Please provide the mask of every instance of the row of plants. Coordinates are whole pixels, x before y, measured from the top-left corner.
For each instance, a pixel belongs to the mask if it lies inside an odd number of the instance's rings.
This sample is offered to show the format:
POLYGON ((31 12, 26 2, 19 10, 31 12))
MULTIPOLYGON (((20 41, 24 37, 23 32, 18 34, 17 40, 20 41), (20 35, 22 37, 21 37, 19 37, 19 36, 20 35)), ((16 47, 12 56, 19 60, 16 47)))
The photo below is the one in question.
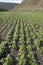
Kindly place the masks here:
POLYGON ((19 46, 19 50, 17 58, 18 64, 19 65, 25 65, 26 63, 26 52, 24 42, 25 44, 24 37, 23 28, 22 19, 20 22, 21 29, 20 27, 20 33, 19 46))
MULTIPOLYGON (((40 32, 41 30, 40 29, 37 29, 31 24, 31 27, 32 27, 33 31, 30 32, 32 33, 32 37, 34 39, 34 42, 36 46, 38 51, 41 52, 41 54, 43 54, 43 46, 41 46, 43 42, 43 39, 42 36, 40 32), (38 30, 38 31, 37 31, 38 30), (33 32, 33 33, 32 32, 33 32)), ((37 25, 38 26, 38 25, 37 25)))
POLYGON ((0 44, 0 58, 1 56, 4 52, 6 49, 6 44, 8 44, 9 38, 10 40, 12 30, 14 26, 15 22, 13 22, 13 24, 9 30, 9 31, 6 36, 4 41, 0 44))
POLYGON ((26 47, 28 52, 27 56, 29 61, 27 62, 30 63, 32 65, 37 65, 34 55, 34 52, 33 54, 31 43, 32 45, 29 35, 31 34, 27 31, 31 31, 29 29, 29 25, 26 21, 24 26, 25 28, 26 38, 26 42, 27 46, 26 47))

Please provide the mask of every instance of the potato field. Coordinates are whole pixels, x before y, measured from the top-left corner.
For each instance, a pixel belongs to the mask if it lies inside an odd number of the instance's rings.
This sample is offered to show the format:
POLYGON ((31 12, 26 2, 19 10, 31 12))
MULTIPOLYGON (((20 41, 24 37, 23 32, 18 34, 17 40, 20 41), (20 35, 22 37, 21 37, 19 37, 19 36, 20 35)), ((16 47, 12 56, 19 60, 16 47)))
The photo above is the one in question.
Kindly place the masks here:
POLYGON ((0 12, 0 65, 43 65, 43 13, 37 12, 0 12))

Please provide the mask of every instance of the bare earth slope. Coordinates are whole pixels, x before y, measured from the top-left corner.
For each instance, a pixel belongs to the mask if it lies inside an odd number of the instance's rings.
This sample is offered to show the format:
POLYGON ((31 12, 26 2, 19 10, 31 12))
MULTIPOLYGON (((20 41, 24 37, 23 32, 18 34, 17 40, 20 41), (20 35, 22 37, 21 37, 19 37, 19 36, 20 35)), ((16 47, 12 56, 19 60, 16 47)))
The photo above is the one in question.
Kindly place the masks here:
POLYGON ((12 10, 43 10, 43 0, 24 0, 23 2, 14 9, 12 10))

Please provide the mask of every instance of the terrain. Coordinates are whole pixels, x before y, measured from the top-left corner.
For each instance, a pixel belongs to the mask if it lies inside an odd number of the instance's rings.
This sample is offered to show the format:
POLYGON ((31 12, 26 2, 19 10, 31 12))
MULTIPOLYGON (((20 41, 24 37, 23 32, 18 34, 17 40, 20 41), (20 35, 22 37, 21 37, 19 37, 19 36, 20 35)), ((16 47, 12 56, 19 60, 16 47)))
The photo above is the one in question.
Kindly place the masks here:
POLYGON ((43 13, 37 12, 0 12, 0 65, 43 65, 43 13))
POLYGON ((20 4, 14 3, 0 3, 0 12, 1 10, 0 15, 0 65, 43 65, 43 0, 22 0, 24 1, 20 4))
POLYGON ((0 11, 11 10, 14 8, 16 8, 14 7, 18 5, 18 3, 10 3, 0 2, 0 11))
POLYGON ((43 11, 43 0, 23 0, 23 2, 12 10, 28 10, 26 11, 31 10, 29 11, 34 10, 40 11, 38 10, 43 11))
POLYGON ((9 10, 16 11, 14 10, 19 11, 17 10, 24 11, 43 11, 43 0, 23 0, 20 4, 16 3, 4 3, 0 2, 0 11, 3 10, 9 10))

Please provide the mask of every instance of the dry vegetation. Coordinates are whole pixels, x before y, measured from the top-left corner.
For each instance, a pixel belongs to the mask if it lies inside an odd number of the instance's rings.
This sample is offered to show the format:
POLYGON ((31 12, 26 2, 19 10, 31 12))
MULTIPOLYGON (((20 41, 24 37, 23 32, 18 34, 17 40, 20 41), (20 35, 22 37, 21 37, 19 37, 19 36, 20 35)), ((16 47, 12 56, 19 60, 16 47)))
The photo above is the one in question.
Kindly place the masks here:
POLYGON ((38 10, 42 11, 43 9, 43 0, 24 0, 21 4, 16 7, 14 7, 16 8, 12 10, 38 10))

